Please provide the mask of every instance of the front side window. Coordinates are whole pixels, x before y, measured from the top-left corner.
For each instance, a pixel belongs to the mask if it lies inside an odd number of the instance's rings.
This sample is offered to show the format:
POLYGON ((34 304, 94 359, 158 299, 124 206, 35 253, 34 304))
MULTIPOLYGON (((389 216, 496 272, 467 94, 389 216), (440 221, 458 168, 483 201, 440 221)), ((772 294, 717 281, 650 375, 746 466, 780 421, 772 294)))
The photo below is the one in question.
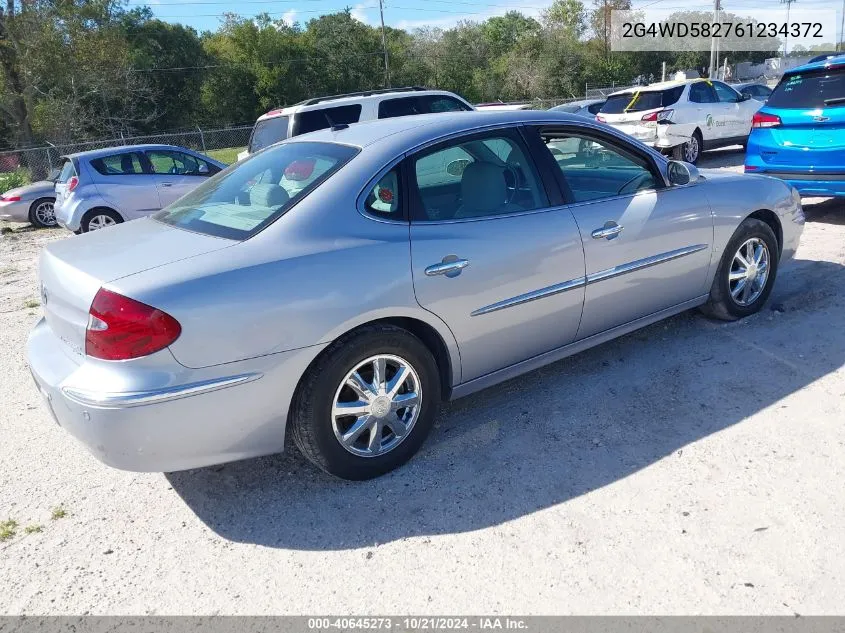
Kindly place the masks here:
POLYGON ((728 86, 720 82, 712 82, 715 91, 720 102, 727 103, 737 103, 740 99, 739 94, 734 90, 728 86))
POLYGON ((250 137, 248 147, 248 151, 252 153, 256 152, 275 143, 279 142, 288 138, 288 132, 289 118, 286 116, 279 116, 256 122, 250 137))
POLYGON ((91 166, 99 173, 103 175, 124 175, 143 174, 144 172, 142 161, 139 153, 135 152, 127 152, 98 158, 90 161, 91 166))
POLYGON ((172 205, 154 216, 159 221, 191 231, 232 239, 246 239, 254 235, 285 213, 299 201, 328 179, 357 153, 357 149, 340 144, 319 142, 290 142, 269 149, 231 166, 215 175, 172 205))
POLYGON ((456 142, 425 153, 413 161, 412 178, 418 197, 419 208, 416 217, 422 221, 451 220, 503 215, 533 210, 549 206, 535 169, 527 157, 521 143, 509 135, 490 135, 456 142))
POLYGON ((177 151, 163 150, 153 150, 146 153, 155 174, 206 176, 219 171, 217 167, 192 155, 177 151))
POLYGON ((292 133, 294 136, 329 128, 334 125, 355 123, 359 121, 362 108, 360 104, 333 107, 301 112, 295 115, 292 133))
POLYGON ((659 181, 654 175, 648 160, 633 152, 599 138, 578 133, 542 134, 543 138, 555 161, 572 196, 574 202, 582 202, 624 195, 632 195, 639 191, 657 188, 659 181))

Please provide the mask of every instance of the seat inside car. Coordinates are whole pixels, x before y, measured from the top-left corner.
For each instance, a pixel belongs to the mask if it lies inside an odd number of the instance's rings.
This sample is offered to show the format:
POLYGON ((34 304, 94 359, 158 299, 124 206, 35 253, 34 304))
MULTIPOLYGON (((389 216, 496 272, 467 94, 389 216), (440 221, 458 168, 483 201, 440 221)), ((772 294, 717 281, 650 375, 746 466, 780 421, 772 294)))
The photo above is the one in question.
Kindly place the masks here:
POLYGON ((279 185, 270 183, 258 183, 253 185, 249 192, 249 201, 251 205, 267 207, 279 207, 283 205, 288 201, 290 197, 287 191, 279 185))
POLYGON ((455 219, 487 216, 523 210, 520 205, 507 202, 508 194, 504 168, 491 162, 477 161, 467 165, 463 172, 461 182, 461 197, 462 203, 454 215, 455 219))

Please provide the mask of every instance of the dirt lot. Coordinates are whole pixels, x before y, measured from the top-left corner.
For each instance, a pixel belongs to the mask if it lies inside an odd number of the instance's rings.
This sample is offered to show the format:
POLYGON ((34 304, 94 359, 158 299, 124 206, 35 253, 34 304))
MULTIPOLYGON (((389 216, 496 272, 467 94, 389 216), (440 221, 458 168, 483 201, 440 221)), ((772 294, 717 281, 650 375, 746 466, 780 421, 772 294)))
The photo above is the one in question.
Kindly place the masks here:
MULTIPOLYGON (((796 260, 782 269, 771 302, 763 312, 743 322, 722 325, 690 312, 448 406, 421 455, 405 468, 376 481, 355 484, 329 479, 294 453, 170 475, 123 473, 101 465, 47 417, 29 377, 23 351, 27 332, 38 317, 35 264, 40 247, 65 235, 60 231, 15 231, 0 238, 0 522, 0 550, 0 613, 140 614, 381 613, 627 613, 814 614, 842 612, 845 570, 845 204, 807 200, 807 228, 796 260)), ((743 155, 728 150, 705 158, 702 165, 737 169, 743 155)))

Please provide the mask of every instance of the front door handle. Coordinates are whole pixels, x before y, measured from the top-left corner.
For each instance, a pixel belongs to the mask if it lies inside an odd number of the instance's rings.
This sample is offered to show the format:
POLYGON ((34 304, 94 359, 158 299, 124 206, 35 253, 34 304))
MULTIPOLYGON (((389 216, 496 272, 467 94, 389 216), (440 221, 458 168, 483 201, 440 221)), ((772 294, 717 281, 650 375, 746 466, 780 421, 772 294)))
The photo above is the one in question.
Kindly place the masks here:
POLYGON ((159 183, 164 187, 170 187, 174 184, 169 182, 168 182, 159 183))
POLYGON ((435 276, 444 275, 451 278, 460 274, 462 270, 469 265, 469 261, 450 254, 442 259, 441 263, 428 266, 425 270, 426 276, 435 276))
POLYGON ((610 240, 615 238, 622 232, 624 227, 612 221, 608 221, 602 228, 594 230, 591 234, 592 238, 597 239, 606 239, 610 240))

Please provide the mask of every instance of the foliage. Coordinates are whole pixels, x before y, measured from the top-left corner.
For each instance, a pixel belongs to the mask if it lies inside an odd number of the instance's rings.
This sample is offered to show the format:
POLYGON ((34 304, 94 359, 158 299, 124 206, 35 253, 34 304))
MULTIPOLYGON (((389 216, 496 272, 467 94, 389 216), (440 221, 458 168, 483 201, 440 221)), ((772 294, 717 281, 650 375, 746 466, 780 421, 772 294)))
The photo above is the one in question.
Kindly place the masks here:
MULTIPOLYGON (((709 55, 695 51, 618 53, 610 51, 610 10, 630 8, 630 0, 595 0, 589 8, 579 0, 556 0, 535 19, 514 10, 481 22, 464 21, 449 29, 429 27, 409 32, 393 28, 385 29, 390 72, 387 77, 380 29, 356 20, 349 9, 293 25, 264 13, 249 19, 228 13, 216 31, 199 34, 191 28, 158 20, 147 7, 129 9, 124 0, 0 0, 0 129, 0 147, 65 142, 232 123, 249 123, 271 108, 322 95, 400 85, 421 85, 455 91, 473 102, 581 96, 586 83, 604 85, 658 77, 664 60, 669 71, 708 65, 709 55)), ((759 63, 767 54, 755 52, 746 58, 759 63)), ((690 12, 680 12, 680 20, 692 19, 690 12)))
POLYGON ((30 183, 31 179, 29 173, 25 170, 19 169, 14 171, 5 173, 0 173, 0 194, 11 189, 23 186, 30 183))

